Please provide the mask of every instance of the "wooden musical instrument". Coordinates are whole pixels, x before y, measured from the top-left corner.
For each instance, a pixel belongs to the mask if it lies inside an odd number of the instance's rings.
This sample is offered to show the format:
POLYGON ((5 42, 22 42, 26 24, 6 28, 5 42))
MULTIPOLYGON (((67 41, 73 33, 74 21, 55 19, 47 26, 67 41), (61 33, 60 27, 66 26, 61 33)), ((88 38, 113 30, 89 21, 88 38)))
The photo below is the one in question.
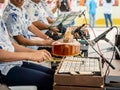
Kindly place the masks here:
POLYGON ((71 29, 69 28, 67 28, 67 30, 63 38, 64 39, 61 39, 55 42, 54 43, 52 46, 52 54, 56 56, 74 56, 79 54, 80 52, 80 43, 74 39, 73 40, 73 35, 71 33, 71 29))
POLYGON ((62 60, 57 68, 57 69, 54 75, 54 90, 103 90, 104 86, 104 78, 101 62, 99 58, 95 57, 82 58, 78 57, 66 57, 66 58, 62 60))

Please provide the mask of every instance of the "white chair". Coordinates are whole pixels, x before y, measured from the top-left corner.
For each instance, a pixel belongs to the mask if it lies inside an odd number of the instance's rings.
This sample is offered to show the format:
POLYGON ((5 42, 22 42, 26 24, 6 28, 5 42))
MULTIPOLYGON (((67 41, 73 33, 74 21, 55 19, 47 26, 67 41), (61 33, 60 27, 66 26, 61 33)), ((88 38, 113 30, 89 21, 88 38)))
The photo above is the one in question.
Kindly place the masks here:
POLYGON ((37 90, 37 87, 35 86, 10 86, 9 88, 12 90, 37 90))

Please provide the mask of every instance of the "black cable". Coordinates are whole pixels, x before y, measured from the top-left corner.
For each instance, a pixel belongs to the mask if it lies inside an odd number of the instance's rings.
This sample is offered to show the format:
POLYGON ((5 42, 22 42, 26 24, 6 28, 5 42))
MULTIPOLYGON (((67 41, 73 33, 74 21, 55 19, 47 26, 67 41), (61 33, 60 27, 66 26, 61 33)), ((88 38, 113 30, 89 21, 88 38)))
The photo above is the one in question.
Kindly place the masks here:
POLYGON ((92 49, 105 61, 112 69, 116 69, 115 68, 105 57, 102 57, 104 56, 100 54, 90 43, 83 35, 84 40, 92 47, 92 49))

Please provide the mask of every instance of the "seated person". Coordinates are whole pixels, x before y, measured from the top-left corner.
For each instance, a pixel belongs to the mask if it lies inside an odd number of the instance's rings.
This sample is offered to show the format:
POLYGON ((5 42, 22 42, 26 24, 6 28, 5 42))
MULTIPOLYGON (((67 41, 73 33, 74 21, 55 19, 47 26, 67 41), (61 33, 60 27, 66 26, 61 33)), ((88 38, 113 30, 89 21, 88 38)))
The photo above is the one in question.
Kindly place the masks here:
MULTIPOLYGON (((55 35, 54 32, 59 30, 56 28, 58 27, 49 27, 52 22, 53 24, 54 20, 51 18, 50 17, 47 12, 49 10, 44 9, 46 8, 46 5, 44 1, 40 0, 28 0, 26 1, 25 2, 24 7, 26 10, 33 24, 40 29, 45 29, 49 28, 50 30, 55 31, 51 33, 53 33, 53 35, 55 35), (41 25, 43 26, 45 27, 41 27, 41 25)), ((52 35, 49 33, 48 32, 50 31, 46 32, 48 31, 43 31, 52 38, 52 35)), ((59 32, 61 33, 60 29, 59 32)), ((54 40, 54 37, 53 38, 54 40)))
POLYGON ((48 51, 44 50, 35 50, 27 48, 24 47, 15 43, 10 41, 7 30, 6 29, 5 25, 2 19, 0 17, 0 74, 1 78, 0 79, 2 79, 2 83, 7 84, 9 86, 29 85, 33 85, 37 86, 38 90, 53 90, 52 87, 53 83, 53 79, 54 71, 48 68, 41 66, 40 65, 29 62, 27 62, 28 60, 36 62, 41 62, 45 60, 49 60, 51 57, 50 53, 48 51))
MULTIPOLYGON (((47 28, 51 25, 49 24, 55 21, 51 19, 46 11, 44 10, 43 5, 41 0, 26 0, 24 4, 25 5, 23 5, 26 10, 28 14, 28 15, 33 23, 35 25, 40 29, 49 29, 47 28), (41 25, 42 24, 40 23, 44 24, 44 27, 39 26, 41 25), (29 11, 28 9, 29 7, 29 11), (36 25, 40 25, 38 26, 36 25)), ((53 31, 57 31, 57 28, 51 27, 52 28, 48 28, 53 31)))
POLYGON ((42 4, 46 12, 49 16, 51 18, 54 20, 56 20, 56 18, 58 14, 57 10, 58 12, 60 5, 60 0, 44 0, 46 1, 41 0, 41 4, 42 4), (57 14, 56 16, 54 15, 57 14))
POLYGON ((31 48, 35 48, 37 47, 32 47, 35 46, 48 45, 52 45, 50 44, 54 41, 53 40, 43 33, 36 27, 33 25, 24 9, 23 7, 22 9, 22 6, 24 2, 24 0, 19 1, 17 0, 10 0, 9 4, 8 4, 3 13, 3 18, 5 22, 8 29, 9 34, 11 38, 21 45, 28 46, 32 46, 31 48), (31 36, 28 31, 32 32, 34 34, 39 37, 45 39, 41 41, 42 40, 31 40, 31 36))

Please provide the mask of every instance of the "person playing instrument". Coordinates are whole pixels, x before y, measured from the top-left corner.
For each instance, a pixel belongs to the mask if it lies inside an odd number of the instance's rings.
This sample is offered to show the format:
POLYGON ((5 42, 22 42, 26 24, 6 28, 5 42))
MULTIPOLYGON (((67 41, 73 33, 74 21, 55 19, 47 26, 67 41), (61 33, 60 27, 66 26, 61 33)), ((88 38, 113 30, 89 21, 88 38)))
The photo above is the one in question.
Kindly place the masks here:
MULTIPOLYGON (((54 36, 54 33, 58 34, 58 32, 60 32, 58 28, 55 26, 56 27, 51 27, 51 24, 54 22, 55 18, 53 19, 49 13, 50 12, 49 9, 46 8, 48 8, 45 2, 41 0, 29 0, 25 1, 25 4, 23 5, 28 14, 28 15, 30 18, 32 22, 35 26, 41 30, 42 28, 42 32, 43 32, 52 38, 52 36, 53 34, 54 36), (51 36, 51 32, 52 34, 51 36)), ((54 37, 53 38, 54 40, 54 37)))
POLYGON ((51 57, 50 53, 48 51, 44 50, 35 50, 23 47, 24 46, 19 45, 14 42, 11 42, 5 25, 4 22, 0 16, 0 75, 2 83, 3 83, 9 86, 14 86, 29 85, 33 85, 37 86, 38 90, 53 90, 52 87, 53 83, 53 79, 54 71, 51 69, 45 67, 38 64, 32 63, 27 61, 39 62, 42 62, 47 59, 49 60, 51 57))
POLYGON ((54 41, 51 38, 43 33, 35 26, 34 26, 29 18, 29 17, 26 12, 24 8, 22 6, 24 2, 24 0, 10 0, 9 4, 7 6, 4 11, 3 16, 3 18, 5 22, 8 29, 9 34, 12 39, 21 45, 28 46, 30 46, 32 48, 38 48, 38 46, 45 45, 52 45, 50 44, 54 41), (32 37, 31 36, 29 32, 32 32, 34 35, 35 36, 39 37, 43 39, 42 41, 37 39, 38 40, 34 39, 36 40, 31 40, 32 37))
MULTIPOLYGON (((43 2, 42 5, 44 5, 44 10, 45 8, 46 13, 48 13, 49 17, 53 19, 54 20, 55 20, 57 15, 58 15, 58 11, 60 6, 60 0, 44 0, 45 2, 46 3, 43 2)), ((42 1, 43 1, 43 0, 42 0, 42 1)))

